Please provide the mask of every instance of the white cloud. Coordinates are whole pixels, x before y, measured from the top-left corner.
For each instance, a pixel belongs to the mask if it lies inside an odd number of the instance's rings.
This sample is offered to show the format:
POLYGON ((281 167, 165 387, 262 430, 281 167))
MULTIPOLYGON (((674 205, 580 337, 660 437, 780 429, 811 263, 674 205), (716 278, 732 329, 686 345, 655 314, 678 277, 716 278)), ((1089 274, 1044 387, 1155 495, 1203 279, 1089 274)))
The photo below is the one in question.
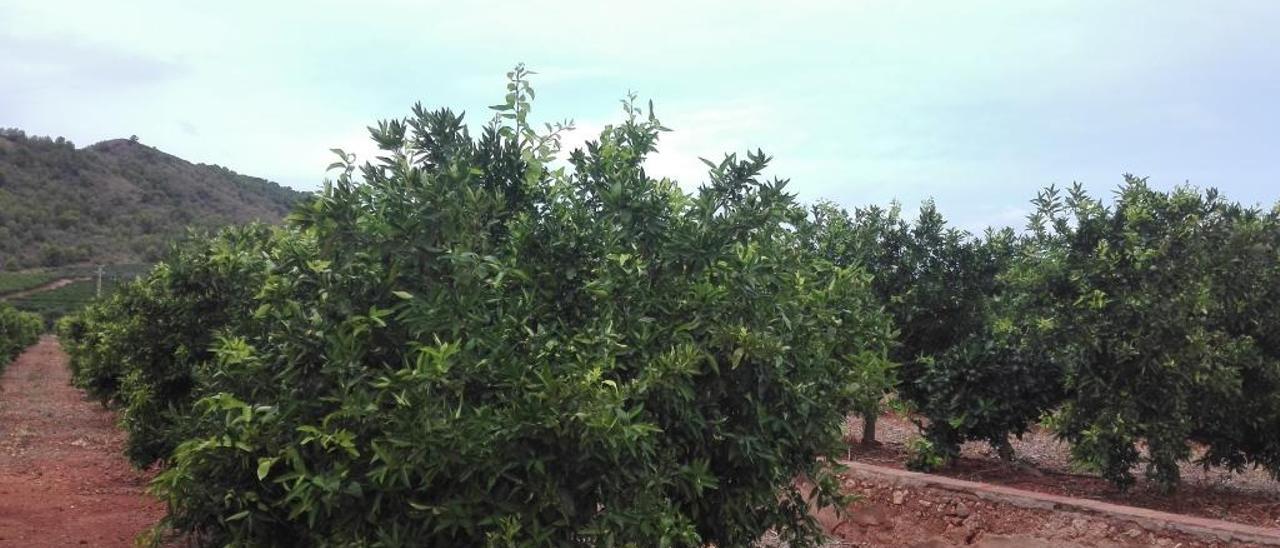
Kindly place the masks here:
POLYGON ((667 115, 658 107, 657 112, 663 124, 673 130, 662 135, 658 153, 648 160, 647 167, 654 175, 670 177, 679 181, 686 188, 693 188, 705 180, 708 167, 699 158, 703 158, 718 163, 726 153, 745 153, 765 146, 769 136, 785 125, 778 112, 769 108, 764 101, 743 101, 726 105, 694 110, 676 110, 667 115))
POLYGON ((1222 0, 1209 21, 1197 1, 1173 0, 1155 11, 1144 5, 1090 0, 1049 0, 1034 3, 858 0, 797 3, 659 0, 621 10, 616 3, 580 0, 510 2, 378 1, 360 7, 324 0, 307 3, 236 0, 214 3, 139 0, 126 10, 113 3, 55 0, 0 1, 0 124, 87 142, 137 133, 144 141, 181 156, 308 188, 318 185, 335 145, 369 158, 374 151, 362 128, 380 117, 403 115, 413 101, 470 110, 473 125, 488 120, 483 106, 501 101, 503 72, 521 60, 537 71, 537 119, 577 118, 579 129, 567 141, 581 143, 621 116, 615 100, 630 88, 655 99, 661 120, 675 131, 665 135, 648 168, 692 188, 704 180, 706 168, 698 159, 760 148, 776 158, 770 172, 793 179, 792 189, 804 200, 832 198, 849 207, 898 197, 906 205, 932 195, 947 215, 997 218, 1001 207, 1021 206, 1045 182, 1078 180, 1111 185, 1123 171, 1216 184, 1231 196, 1250 201, 1275 199, 1266 179, 1280 175, 1270 158, 1280 135, 1280 112, 1270 99, 1280 92, 1280 69, 1269 31, 1280 19, 1280 3, 1222 0))
MULTIPOLYGON (((727 153, 737 153, 740 157, 759 148, 764 148, 771 135, 777 138, 778 128, 785 126, 780 113, 766 106, 764 101, 744 101, 701 109, 664 109, 658 105, 655 110, 662 124, 673 131, 661 133, 657 151, 647 159, 645 166, 649 175, 656 178, 666 177, 678 181, 685 190, 693 190, 706 180, 708 169, 702 158, 718 163, 727 153)), ((616 123, 623 116, 621 112, 612 120, 588 120, 575 122, 576 129, 565 136, 561 143, 564 155, 576 148, 584 146, 587 141, 595 140, 607 125, 616 123)))

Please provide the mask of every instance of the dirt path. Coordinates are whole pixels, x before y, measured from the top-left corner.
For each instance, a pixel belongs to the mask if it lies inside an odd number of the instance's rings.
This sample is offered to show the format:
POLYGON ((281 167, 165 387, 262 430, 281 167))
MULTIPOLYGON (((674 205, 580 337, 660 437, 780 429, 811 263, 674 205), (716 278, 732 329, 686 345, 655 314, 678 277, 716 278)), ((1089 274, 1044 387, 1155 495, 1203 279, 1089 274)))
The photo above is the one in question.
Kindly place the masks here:
POLYGON ((54 337, 47 335, 8 366, 0 381, 0 546, 131 546, 135 535, 156 522, 163 513, 162 505, 144 493, 149 475, 133 470, 122 455, 123 433, 116 427, 114 414, 93 401, 86 400, 82 392, 70 386, 67 359, 54 337))
POLYGON ((93 280, 89 277, 75 277, 73 278, 63 278, 52 281, 33 288, 23 290, 11 293, 0 295, 0 301, 8 299, 20 299, 35 294, 58 289, 77 282, 93 280))

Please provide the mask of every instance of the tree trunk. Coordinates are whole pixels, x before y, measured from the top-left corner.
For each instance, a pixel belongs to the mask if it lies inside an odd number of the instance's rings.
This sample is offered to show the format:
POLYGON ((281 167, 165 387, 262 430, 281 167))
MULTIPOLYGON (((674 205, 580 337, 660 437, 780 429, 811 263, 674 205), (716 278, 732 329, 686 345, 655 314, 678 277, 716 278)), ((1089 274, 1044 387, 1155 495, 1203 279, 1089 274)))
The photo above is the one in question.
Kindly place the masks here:
POLYGON ((876 436, 876 427, 877 415, 873 413, 863 415, 864 420, 863 431, 861 441, 862 445, 867 446, 872 446, 877 445, 876 436))
POLYGON ((1006 462, 1013 462, 1015 455, 1015 451, 1006 437, 1001 443, 996 446, 997 451, 1000 459, 1006 462))

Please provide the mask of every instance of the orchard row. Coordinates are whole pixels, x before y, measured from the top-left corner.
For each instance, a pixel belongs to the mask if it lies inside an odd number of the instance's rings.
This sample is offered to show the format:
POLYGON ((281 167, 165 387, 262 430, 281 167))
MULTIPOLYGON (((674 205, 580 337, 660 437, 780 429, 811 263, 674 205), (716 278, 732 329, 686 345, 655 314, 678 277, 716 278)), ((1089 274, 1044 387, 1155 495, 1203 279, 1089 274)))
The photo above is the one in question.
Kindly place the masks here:
POLYGON ((44 327, 41 318, 37 315, 20 311, 4 302, 0 302, 0 371, 23 350, 29 346, 35 344, 44 327))
POLYGON ((121 408, 130 457, 139 467, 164 463, 153 487, 169 506, 163 525, 209 544, 462 545, 749 545, 771 528, 798 546, 822 541, 807 514, 811 495, 824 504, 840 497, 825 457, 840 452, 842 419, 851 412, 875 417, 887 395, 908 403, 923 427, 914 466, 944 466, 966 440, 985 440, 1011 457, 1010 437, 1046 421, 1072 444, 1074 457, 1119 484, 1131 483, 1135 466, 1169 486, 1197 442, 1207 465, 1280 467, 1280 218, 1191 189, 1160 192, 1130 178, 1110 206, 1076 189, 1041 193, 1027 230, 972 235, 949 227, 930 203, 912 220, 891 209, 799 205, 781 181, 760 177, 768 159, 759 153, 711 163, 707 182, 693 193, 644 172, 664 129, 649 108, 625 101, 625 119, 558 161, 561 124, 532 129, 527 73, 517 67, 493 122, 473 136, 458 113, 414 107, 412 115, 371 129, 382 156, 361 166, 340 150, 339 176, 277 228, 254 226, 189 238, 147 276, 59 325, 79 385, 121 408), (806 476, 818 490, 800 492, 795 477, 806 476))

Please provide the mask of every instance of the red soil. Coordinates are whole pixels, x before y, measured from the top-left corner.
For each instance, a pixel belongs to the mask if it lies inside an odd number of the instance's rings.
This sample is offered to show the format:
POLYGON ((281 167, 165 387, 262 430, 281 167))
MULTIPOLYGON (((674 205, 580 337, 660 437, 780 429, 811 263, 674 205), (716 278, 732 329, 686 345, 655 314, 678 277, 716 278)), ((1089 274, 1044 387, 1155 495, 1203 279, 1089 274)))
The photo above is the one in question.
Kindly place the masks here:
POLYGON ((133 470, 122 455, 124 435, 116 426, 115 414, 90 400, 70 385, 67 358, 53 337, 46 336, 9 365, 0 381, 0 546, 131 546, 135 536, 161 519, 163 506, 144 492, 150 475, 133 470))
MULTIPOLYGON (((1003 463, 985 443, 969 443, 962 447, 962 456, 953 466, 937 471, 938 475, 1064 496, 1097 500, 1124 505, 1280 529, 1280 483, 1270 479, 1262 470, 1251 470, 1240 475, 1220 470, 1206 470, 1193 464, 1187 464, 1182 471, 1183 482, 1174 493, 1165 493, 1143 478, 1133 488, 1123 493, 1096 475, 1073 469, 1070 463, 1069 447, 1041 428, 1036 427, 1021 439, 1013 442, 1017 457, 1016 463, 1003 463)), ((907 459, 906 440, 917 434, 913 424, 899 416, 888 414, 879 418, 877 436, 882 444, 872 448, 863 447, 852 439, 847 457, 855 461, 903 469, 907 459)), ((861 419, 851 419, 847 429, 851 432, 861 432, 861 419)))
POLYGON ((842 480, 845 491, 859 496, 861 500, 848 507, 843 517, 826 510, 816 516, 834 538, 828 548, 857 546, 935 548, 970 546, 978 548, 1034 548, 1133 547, 1204 548, 1249 547, 1258 545, 1187 534, 1168 530, 1149 530, 1127 519, 1065 510, 1026 508, 1003 502, 982 499, 973 495, 938 489, 898 485, 882 478, 864 477, 852 472, 842 480))

